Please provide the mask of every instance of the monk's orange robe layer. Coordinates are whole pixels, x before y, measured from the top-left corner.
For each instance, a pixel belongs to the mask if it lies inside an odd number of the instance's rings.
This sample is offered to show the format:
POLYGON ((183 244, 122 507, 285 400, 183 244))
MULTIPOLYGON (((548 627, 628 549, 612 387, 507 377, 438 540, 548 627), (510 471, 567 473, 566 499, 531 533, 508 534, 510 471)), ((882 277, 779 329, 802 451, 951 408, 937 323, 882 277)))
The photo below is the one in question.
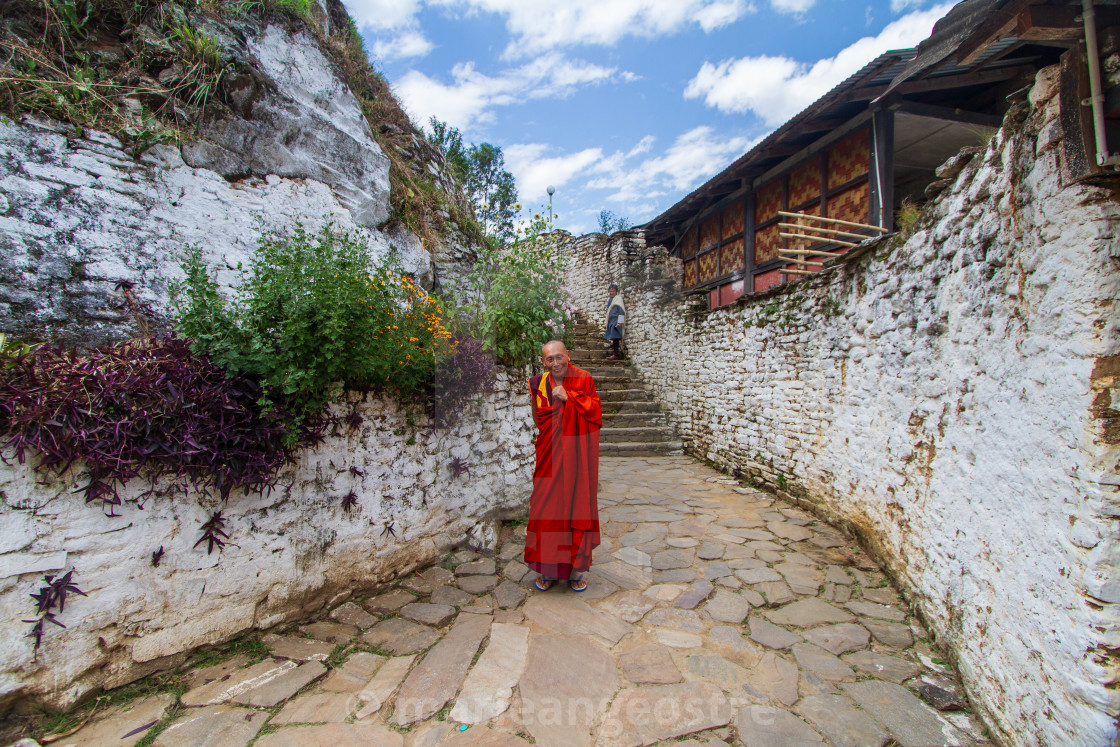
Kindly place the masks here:
POLYGON ((538 434, 536 442, 536 464, 524 556, 527 566, 548 578, 565 579, 590 567, 593 549, 600 544, 597 493, 599 457, 599 433, 602 423, 602 410, 593 379, 587 371, 570 365, 563 381, 568 397, 567 403, 554 400, 551 393, 554 384, 550 373, 530 378, 530 391, 534 401, 538 434))

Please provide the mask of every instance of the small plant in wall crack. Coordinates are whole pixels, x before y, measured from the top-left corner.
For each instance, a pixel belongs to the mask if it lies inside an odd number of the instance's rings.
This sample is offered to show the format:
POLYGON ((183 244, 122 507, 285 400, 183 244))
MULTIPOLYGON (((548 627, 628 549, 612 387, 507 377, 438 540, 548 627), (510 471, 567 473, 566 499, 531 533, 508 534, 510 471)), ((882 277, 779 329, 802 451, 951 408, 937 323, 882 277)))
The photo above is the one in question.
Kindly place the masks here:
POLYGON ((152 567, 159 567, 163 556, 165 551, 163 546, 161 545, 157 550, 152 552, 151 563, 152 567))
POLYGON ((203 534, 193 547, 197 547, 204 542, 208 542, 207 551, 208 556, 216 546, 220 551, 227 543, 229 536, 225 531, 225 521, 222 515, 222 511, 220 510, 212 514, 208 521, 203 524, 202 528, 203 534))
POLYGON ((360 510, 357 494, 352 490, 342 497, 341 505, 344 512, 349 514, 355 510, 360 510))
POLYGON ((40 646, 47 622, 65 628, 66 626, 56 618, 55 607, 59 615, 64 611, 67 595, 72 593, 82 596, 87 596, 72 580, 74 573, 74 568, 60 576, 50 575, 44 576, 44 583, 37 592, 30 595, 36 601, 36 617, 22 622, 33 624, 32 631, 26 636, 34 639, 34 649, 36 654, 40 646))
POLYGON ((469 475, 471 474, 470 470, 471 464, 465 460, 459 457, 453 457, 453 458, 450 466, 453 478, 458 478, 465 474, 469 475))

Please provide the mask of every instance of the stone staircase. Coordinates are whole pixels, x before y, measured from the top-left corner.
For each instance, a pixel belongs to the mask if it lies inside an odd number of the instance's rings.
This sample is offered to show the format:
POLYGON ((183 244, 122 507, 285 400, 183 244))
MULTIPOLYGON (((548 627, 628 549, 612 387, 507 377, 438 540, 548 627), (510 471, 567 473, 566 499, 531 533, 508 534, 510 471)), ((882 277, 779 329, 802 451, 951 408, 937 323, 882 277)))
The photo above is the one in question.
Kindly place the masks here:
POLYGON ((682 453, 683 446, 650 394, 644 388, 639 374, 625 360, 607 361, 612 345, 602 337, 602 332, 584 318, 577 316, 571 355, 572 363, 590 372, 594 378, 603 409, 604 421, 600 437, 600 456, 650 456, 682 453))

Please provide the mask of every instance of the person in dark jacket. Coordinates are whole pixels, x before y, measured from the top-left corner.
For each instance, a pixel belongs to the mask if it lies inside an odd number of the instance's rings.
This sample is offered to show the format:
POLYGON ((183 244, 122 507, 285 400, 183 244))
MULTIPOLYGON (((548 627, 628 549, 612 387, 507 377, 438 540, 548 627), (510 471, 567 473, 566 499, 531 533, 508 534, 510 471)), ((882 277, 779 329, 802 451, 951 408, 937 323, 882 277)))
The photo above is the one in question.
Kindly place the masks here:
POLYGON ((625 323, 625 310, 622 297, 616 284, 611 283, 608 288, 607 319, 606 330, 604 337, 612 342, 612 354, 606 359, 611 360, 617 360, 621 357, 620 348, 620 343, 623 337, 623 327, 625 323))

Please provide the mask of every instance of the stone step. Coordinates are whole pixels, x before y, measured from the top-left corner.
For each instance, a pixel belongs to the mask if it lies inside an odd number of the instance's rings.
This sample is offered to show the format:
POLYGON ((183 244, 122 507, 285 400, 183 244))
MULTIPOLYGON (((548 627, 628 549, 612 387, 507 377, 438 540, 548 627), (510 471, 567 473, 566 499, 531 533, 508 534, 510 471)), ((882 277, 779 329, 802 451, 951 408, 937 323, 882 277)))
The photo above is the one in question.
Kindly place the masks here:
POLYGON ((600 443, 657 443, 671 441, 674 435, 670 429, 665 427, 618 427, 610 426, 603 428, 600 432, 600 443))
POLYGON ((666 426, 665 417, 659 412, 622 412, 604 415, 604 426, 615 428, 646 427, 657 427, 666 426))
POLYGON ((656 402, 651 400, 647 401, 613 401, 600 397, 605 414, 614 415, 620 413, 659 413, 659 408, 656 402))
POLYGON ((603 391, 600 394, 600 400, 605 403, 608 402, 614 403, 633 402, 648 402, 652 401, 650 394, 643 389, 619 389, 621 390, 603 391))
POLYGON ((623 377, 635 381, 640 380, 640 376, 624 364, 616 366, 606 365, 601 365, 612 363, 608 361, 592 362, 586 366, 581 365, 573 360, 573 363, 588 371, 598 381, 600 377, 623 377))
POLYGON ((667 442, 615 443, 600 443, 600 456, 654 456, 682 452, 683 444, 678 441, 667 442))
POLYGON ((617 378, 613 377, 609 378, 605 377, 601 378, 596 376, 594 378, 597 391, 600 393, 616 391, 629 391, 633 389, 634 383, 628 378, 617 378))

